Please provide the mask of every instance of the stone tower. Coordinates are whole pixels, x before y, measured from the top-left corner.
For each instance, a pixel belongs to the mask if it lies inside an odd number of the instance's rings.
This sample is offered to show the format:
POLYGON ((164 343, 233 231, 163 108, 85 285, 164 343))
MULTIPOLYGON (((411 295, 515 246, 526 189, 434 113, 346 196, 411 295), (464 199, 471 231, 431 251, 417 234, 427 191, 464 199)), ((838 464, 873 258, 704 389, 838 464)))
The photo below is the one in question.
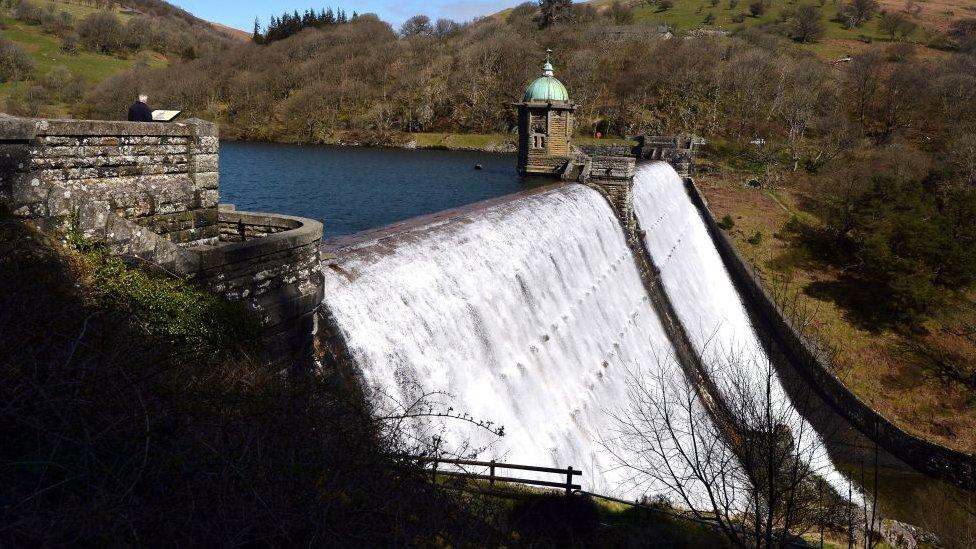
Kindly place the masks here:
POLYGON ((573 130, 575 105, 570 101, 566 88, 554 75, 553 67, 550 60, 551 50, 546 50, 546 61, 543 67, 543 75, 531 83, 525 91, 522 102, 517 103, 519 119, 518 164, 518 173, 524 175, 559 175, 573 155, 570 140, 573 130))

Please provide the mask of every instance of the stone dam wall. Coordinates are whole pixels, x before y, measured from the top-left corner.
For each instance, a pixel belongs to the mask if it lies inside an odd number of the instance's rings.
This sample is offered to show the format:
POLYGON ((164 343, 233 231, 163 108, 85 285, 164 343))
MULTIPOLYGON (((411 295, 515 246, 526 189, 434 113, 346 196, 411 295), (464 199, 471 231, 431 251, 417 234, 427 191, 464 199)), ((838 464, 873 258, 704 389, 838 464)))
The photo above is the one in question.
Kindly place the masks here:
POLYGON ((111 252, 137 262, 150 263, 234 301, 242 302, 263 323, 265 349, 278 363, 305 361, 311 357, 311 342, 315 312, 323 297, 320 244, 323 232, 322 224, 314 220, 269 213, 238 212, 231 206, 219 206, 218 137, 216 126, 198 119, 174 124, 130 122, 20 119, 0 116, 0 202, 15 216, 48 231, 76 230, 86 237, 105 244, 111 252))
POLYGON ((848 389, 838 377, 816 344, 808 340, 792 322, 763 284, 760 278, 738 251, 728 235, 719 227, 707 206, 707 202, 691 178, 685 178, 686 189, 703 218, 714 243, 739 292, 754 318, 758 320, 760 329, 773 341, 807 385, 812 388, 823 402, 881 448, 921 473, 946 481, 968 490, 976 490, 976 456, 957 451, 938 445, 906 432, 877 412, 848 389))
POLYGON ((0 118, 0 166, 6 177, 2 197, 12 212, 19 217, 37 220, 64 219, 79 204, 97 206, 179 244, 212 244, 218 240, 217 213, 218 189, 218 140, 216 126, 194 118, 178 124, 0 118))

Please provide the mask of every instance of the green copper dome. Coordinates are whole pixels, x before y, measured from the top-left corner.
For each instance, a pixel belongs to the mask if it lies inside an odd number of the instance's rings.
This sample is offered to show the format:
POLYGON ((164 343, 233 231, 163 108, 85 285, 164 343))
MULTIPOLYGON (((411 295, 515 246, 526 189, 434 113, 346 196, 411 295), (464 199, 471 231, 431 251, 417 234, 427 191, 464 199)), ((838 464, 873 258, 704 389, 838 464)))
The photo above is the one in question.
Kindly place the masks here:
POLYGON ((547 49, 547 57, 546 62, 543 67, 543 75, 531 83, 526 90, 523 97, 523 102, 569 101, 568 93, 564 85, 557 79, 553 75, 553 67, 549 59, 549 55, 552 51, 547 49))

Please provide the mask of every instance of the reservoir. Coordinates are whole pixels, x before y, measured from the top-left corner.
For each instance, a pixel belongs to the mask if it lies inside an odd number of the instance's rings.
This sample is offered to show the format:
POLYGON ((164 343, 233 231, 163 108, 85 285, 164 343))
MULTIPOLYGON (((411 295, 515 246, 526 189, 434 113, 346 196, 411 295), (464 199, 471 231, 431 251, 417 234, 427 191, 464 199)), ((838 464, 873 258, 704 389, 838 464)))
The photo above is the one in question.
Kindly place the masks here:
POLYGON ((429 214, 526 189, 532 184, 516 175, 514 154, 435 150, 417 150, 272 144, 267 143, 223 142, 220 146, 220 202, 236 204, 238 209, 252 211, 269 211, 315 219, 324 223, 326 239, 350 234, 422 215, 429 214))

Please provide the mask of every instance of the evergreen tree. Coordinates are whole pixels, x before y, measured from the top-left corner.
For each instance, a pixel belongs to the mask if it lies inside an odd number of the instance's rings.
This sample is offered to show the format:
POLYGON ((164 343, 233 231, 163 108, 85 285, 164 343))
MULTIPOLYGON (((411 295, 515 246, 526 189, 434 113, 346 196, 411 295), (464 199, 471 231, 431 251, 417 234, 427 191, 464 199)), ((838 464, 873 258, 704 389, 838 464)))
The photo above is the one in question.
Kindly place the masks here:
POLYGON ((254 23, 254 28, 252 38, 254 42, 260 44, 264 42, 264 37, 262 33, 261 34, 261 29, 260 25, 259 18, 256 17, 254 23))

